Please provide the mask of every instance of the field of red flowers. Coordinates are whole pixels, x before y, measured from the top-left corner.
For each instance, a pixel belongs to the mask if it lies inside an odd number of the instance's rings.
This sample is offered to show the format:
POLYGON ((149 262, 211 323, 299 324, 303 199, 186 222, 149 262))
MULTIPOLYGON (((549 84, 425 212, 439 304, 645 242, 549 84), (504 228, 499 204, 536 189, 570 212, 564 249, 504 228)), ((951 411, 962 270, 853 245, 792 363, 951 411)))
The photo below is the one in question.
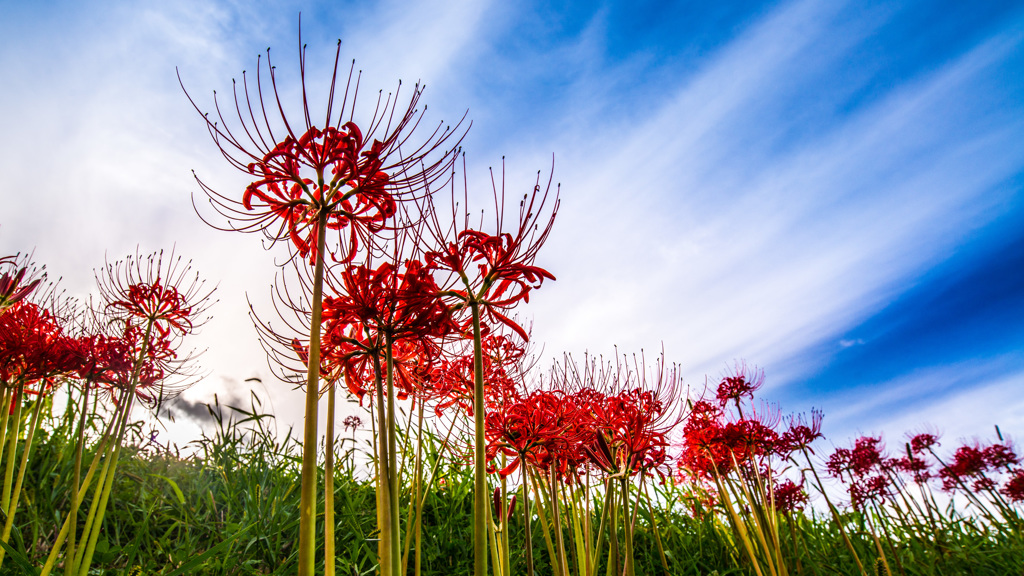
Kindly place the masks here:
POLYGON ((198 216, 221 230, 256 233, 288 254, 274 289, 275 310, 252 312, 263 345, 278 376, 305 389, 303 430, 281 439, 269 433, 257 397, 249 407, 208 407, 219 428, 196 442, 196 455, 186 458, 147 434, 134 407, 155 409, 197 380, 200 373, 186 341, 209 318, 214 292, 188 262, 173 253, 135 254, 99 268, 94 298, 75 302, 47 281, 44 269, 21 255, 0 259, 0 379, 5 409, 0 417, 1 572, 39 574, 327 574, 557 574, 563 576, 663 574, 1020 574, 1024 568, 1024 470, 1011 444, 1003 439, 941 451, 936 435, 924 431, 887 450, 881 438, 864 437, 827 455, 821 452, 823 414, 789 415, 755 398, 764 373, 740 362, 710 390, 686 390, 674 364, 642 355, 569 357, 543 368, 530 353, 530 333, 515 311, 555 275, 536 262, 559 211, 558 188, 540 174, 530 191, 506 191, 504 173, 492 175, 492 203, 477 222, 466 184, 456 177, 465 125, 427 124, 419 86, 374 98, 369 118, 355 122, 359 77, 339 68, 340 46, 325 110, 313 110, 301 76, 301 114, 287 117, 269 55, 211 115, 189 96, 226 161, 252 179, 243 191, 219 191, 199 177, 198 216), (347 435, 363 423, 334 421, 338 391, 369 407, 369 443, 347 435), (320 402, 327 404, 326 438, 317 435, 320 402), (69 401, 57 413, 52 398, 58 389, 69 401))

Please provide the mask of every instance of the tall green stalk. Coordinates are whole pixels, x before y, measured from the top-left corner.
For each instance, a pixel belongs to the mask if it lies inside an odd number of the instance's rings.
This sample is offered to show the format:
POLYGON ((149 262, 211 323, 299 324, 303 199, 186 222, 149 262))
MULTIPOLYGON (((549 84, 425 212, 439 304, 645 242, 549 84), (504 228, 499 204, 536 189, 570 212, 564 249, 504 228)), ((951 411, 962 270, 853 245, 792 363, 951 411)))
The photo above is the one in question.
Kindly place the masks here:
MULTIPOLYGON (((84 433, 87 420, 90 382, 86 381, 83 385, 83 390, 81 411, 76 438, 76 442, 74 466, 74 478, 72 488, 72 504, 68 519, 69 525, 77 528, 77 512, 81 502, 80 490, 81 478, 81 466, 84 449, 84 433)), ((76 544, 75 537, 76 530, 72 529, 68 534, 68 550, 67 557, 74 558, 76 544)), ((73 576, 72 562, 65 562, 65 576, 73 576)), ((59 544, 54 547, 59 550, 59 544)))
POLYGON ((324 509, 325 559, 324 576, 335 576, 335 535, 334 512, 334 454, 335 394, 336 382, 331 382, 328 389, 326 438, 325 439, 325 505, 324 509))
POLYGON ((474 576, 487 576, 487 536, 488 530, 487 521, 488 513, 485 450, 485 422, 486 400, 484 394, 481 324, 479 303, 473 299, 469 303, 472 313, 474 345, 474 497, 473 503, 474 525, 474 576))
POLYGON ((379 533, 379 540, 378 551, 381 576, 390 576, 394 573, 391 560, 393 531, 391 521, 391 471, 389 442, 387 436, 387 421, 384 403, 385 398, 383 369, 380 364, 380 359, 378 354, 373 355, 377 419, 377 463, 378 469, 377 480, 377 513, 379 533))
MULTIPOLYGON (((26 438, 17 478, 14 487, 2 535, 0 539, 5 543, 9 542, 10 536, 25 475, 28 465, 28 461, 35 432, 38 425, 40 412, 44 401, 41 393, 36 401, 31 420, 30 426, 26 438)), ((5 558, 6 549, 0 549, 0 566, 5 558)), ((10 456, 14 456, 13 451, 10 456)))
POLYGON ((320 366, 320 346, 324 266, 324 256, 328 211, 320 211, 318 218, 318 233, 314 272, 306 387, 301 474, 299 535, 298 540, 298 576, 314 576, 315 568, 316 537, 317 471, 317 436, 320 366))
POLYGON ((387 393, 388 397, 387 430, 389 454, 389 474, 388 478, 390 503, 388 520, 391 532, 390 562, 392 575, 396 576, 401 574, 401 545, 399 502, 398 469, 397 463, 396 396, 394 388, 394 374, 393 341, 390 335, 387 335, 386 343, 387 393))
POLYGON ((10 503, 15 464, 15 457, 17 445, 20 435, 21 419, 24 390, 24 381, 20 378, 12 400, 15 404, 12 418, 11 431, 8 439, 7 458, 4 475, 4 480, 0 502, 0 507, 8 516, 11 512, 10 503))

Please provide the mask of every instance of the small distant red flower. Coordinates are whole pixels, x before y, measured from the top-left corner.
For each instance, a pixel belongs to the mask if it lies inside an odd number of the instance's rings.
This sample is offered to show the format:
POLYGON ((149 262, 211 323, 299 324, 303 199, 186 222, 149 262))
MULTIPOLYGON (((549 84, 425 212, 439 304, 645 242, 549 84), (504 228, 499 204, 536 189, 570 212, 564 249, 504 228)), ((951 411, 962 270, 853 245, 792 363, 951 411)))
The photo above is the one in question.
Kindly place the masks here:
POLYGON ((910 440, 910 450, 915 454, 920 454, 925 451, 939 445, 938 436, 935 434, 925 432, 915 435, 910 440))
POLYGON ((999 491, 1004 495, 1012 502, 1019 502, 1024 501, 1024 469, 1019 468, 1012 471, 1011 477, 999 491))
POLYGON ((933 476, 926 461, 911 452, 907 456, 892 461, 893 467, 897 470, 911 474, 915 482, 919 484, 924 484, 933 476))
POLYGON ((824 414, 819 410, 812 410, 809 422, 801 415, 791 417, 789 427, 782 435, 780 441, 780 449, 786 452, 802 449, 809 449, 813 454, 813 449, 809 447, 814 441, 823 436, 821 429, 824 414))
POLYGON ((973 477, 979 477, 988 469, 983 450, 978 446, 964 445, 957 449, 953 457, 953 462, 942 468, 939 472, 939 476, 942 480, 943 489, 949 491, 960 487, 961 483, 973 477))
POLYGON ((738 403, 741 398, 753 398, 753 393, 764 384, 765 378, 763 370, 759 370, 755 367, 752 369, 748 368, 745 362, 737 362, 731 374, 724 377, 717 387, 716 398, 721 406, 725 406, 731 401, 738 403))
POLYGON ((782 482, 776 485, 774 489, 775 507, 777 511, 787 515, 801 510, 808 502, 808 496, 803 488, 803 480, 798 485, 788 478, 782 482))
POLYGON ((996 443, 984 448, 982 451, 983 458, 988 466, 993 469, 1006 468, 1012 465, 1018 464, 1020 460, 1009 445, 996 443))

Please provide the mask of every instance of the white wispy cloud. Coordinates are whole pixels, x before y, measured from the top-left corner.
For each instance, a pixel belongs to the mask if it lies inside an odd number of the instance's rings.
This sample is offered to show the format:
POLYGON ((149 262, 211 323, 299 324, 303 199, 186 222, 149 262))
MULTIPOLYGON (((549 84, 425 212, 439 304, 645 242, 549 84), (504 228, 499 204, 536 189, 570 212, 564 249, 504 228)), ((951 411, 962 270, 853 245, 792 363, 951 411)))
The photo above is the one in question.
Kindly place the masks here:
MULTIPOLYGON (((663 340, 671 357, 681 359, 690 380, 701 381, 737 356, 769 367, 769 381, 780 385, 813 367, 784 363, 804 349, 840 334, 892 298, 900 286, 949 253, 966 234, 998 214, 992 189, 1021 168, 1024 152, 1013 144, 1021 120, 995 127, 970 103, 994 66, 1014 53, 1019 37, 994 37, 940 68, 893 89, 865 108, 849 114, 837 112, 811 135, 766 154, 758 143, 771 137, 752 115, 799 104, 786 86, 810 86, 855 51, 858 37, 872 30, 863 22, 851 32, 831 7, 802 1, 781 9, 736 39, 704 68, 675 88, 676 97, 636 127, 582 135, 565 147, 578 151, 560 165, 566 185, 563 214, 546 259, 560 278, 537 296, 537 332, 556 348, 656 347, 663 340)), ((781 132, 794 127, 781 115, 763 121, 781 132)), ((884 23, 873 15, 868 25, 884 23)))

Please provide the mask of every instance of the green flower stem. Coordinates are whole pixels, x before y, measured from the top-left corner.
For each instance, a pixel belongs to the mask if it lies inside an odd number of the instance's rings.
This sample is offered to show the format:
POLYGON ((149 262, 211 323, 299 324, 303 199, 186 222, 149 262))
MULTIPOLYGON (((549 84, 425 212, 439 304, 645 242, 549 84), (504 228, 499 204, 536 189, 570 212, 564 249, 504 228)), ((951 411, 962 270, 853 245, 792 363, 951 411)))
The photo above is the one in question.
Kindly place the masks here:
MULTIPOLYGON (((35 431, 38 425, 39 417, 44 400, 41 394, 37 399, 26 438, 17 478, 2 535, 0 539, 8 544, 22 488, 35 431)), ((5 549, 0 548, 0 564, 1 566, 6 554, 5 549)), ((13 451, 10 456, 14 456, 13 451)))
POLYGON ((485 422, 486 400, 484 390, 480 304, 475 300, 471 300, 469 304, 472 313, 474 345, 474 499, 473 507, 474 521, 474 576, 487 576, 487 539, 488 501, 485 461, 485 422))
POLYGON ((589 558, 588 565, 592 567, 591 576, 596 569, 603 545, 603 537, 605 528, 609 521, 610 512, 613 507, 609 505, 610 502, 608 496, 611 489, 612 481, 609 479, 605 479, 605 498, 603 502, 600 520, 597 531, 593 538, 594 546, 589 558))
MULTIPOLYGON (((502 562, 507 576, 511 575, 509 531, 509 518, 507 498, 507 478, 501 477, 501 504, 503 508, 501 521, 503 526, 501 547, 502 553, 502 562)), ((504 454, 502 454, 502 469, 506 464, 506 459, 504 454)))
POLYGON ((531 469, 530 476, 535 496, 534 500, 537 505, 537 511, 540 525, 543 529, 542 534, 545 540, 545 544, 550 558, 555 558, 556 554, 554 544, 550 533, 551 525, 548 521, 544 506, 549 504, 547 490, 542 488, 541 475, 531 469))
MULTIPOLYGON (((120 429, 124 411, 119 409, 113 422, 114 426, 108 430, 108 437, 111 441, 101 448, 94 457, 94 462, 102 461, 102 466, 98 477, 97 484, 81 535, 81 541, 87 541, 96 517, 100 500, 100 496, 113 458, 115 432, 120 429)), ((77 574, 84 552, 85 547, 79 547, 71 558, 73 574, 77 574)), ((120 405, 124 406, 123 401, 127 395, 126 391, 122 396, 120 405)))
POLYGON ((568 564, 561 525, 561 515, 559 507, 559 497, 557 469, 557 460, 553 460, 549 466, 550 478, 549 485, 550 491, 551 513, 555 535, 556 550, 558 566, 558 574, 565 576, 569 576, 568 564))
MULTIPOLYGON (((407 574, 410 551, 414 538, 409 536, 415 531, 415 539, 419 550, 420 533, 419 516, 420 509, 419 504, 422 485, 422 460, 423 424, 424 414, 422 402, 417 402, 417 441, 416 452, 413 463, 413 471, 410 504, 406 520, 405 532, 407 535, 404 549, 402 555, 401 574, 407 574)), ((407 439, 412 436, 407 433, 407 439)), ((412 429, 407 426, 407 430, 412 429)))
POLYGON ((624 574, 627 576, 635 576, 634 567, 633 534, 633 522, 629 514, 630 510, 628 470, 623 472, 623 475, 620 480, 623 503, 623 510, 626 514, 624 525, 625 531, 625 559, 624 574))
POLYGON ((609 511, 609 529, 608 533, 609 543, 609 558, 607 568, 607 576, 620 576, 619 567, 620 561, 618 543, 618 505, 615 493, 615 484, 613 480, 609 478, 606 484, 605 506, 609 511))
POLYGON ((336 382, 331 382, 327 395, 327 421, 325 445, 325 505, 324 509, 325 559, 324 576, 335 576, 335 535, 334 512, 334 454, 335 394, 336 382))
POLYGON ((387 429, 389 453, 389 473, 388 478, 390 503, 388 520, 392 534, 390 556, 392 574, 396 576, 401 574, 401 563, 399 495, 397 456, 396 403, 396 397, 394 386, 393 340, 389 334, 386 338, 387 386, 388 400, 387 429))
POLYGON ((659 555, 665 575, 668 576, 670 572, 656 517, 655 510, 645 482, 641 481, 641 489, 645 498, 647 507, 649 511, 652 525, 651 530, 655 536, 655 540, 659 555))
POLYGON ((306 386, 301 474, 299 535, 298 540, 298 576, 314 576, 315 568, 316 539, 318 403, 319 399, 320 359, 320 345, 324 264, 324 254, 328 211, 320 211, 318 218, 318 234, 313 283, 312 304, 306 386))
POLYGON ((521 461, 520 466, 522 481, 523 514, 524 518, 526 554, 527 576, 534 576, 534 565, 532 549, 531 517, 529 493, 527 465, 524 454, 519 456, 521 461))
MULTIPOLYGON (((135 397, 133 388, 128 397, 125 409, 125 415, 122 426, 114 446, 114 450, 110 460, 110 465, 105 478, 101 478, 102 483, 97 486, 101 491, 95 517, 86 546, 83 550, 82 558, 78 571, 79 576, 87 576, 95 550, 105 514, 105 510, 111 493, 126 427, 127 420, 135 397)), ((83 534, 83 543, 86 538, 83 534)))
POLYGON ((387 436, 387 421, 384 404, 384 391, 383 372, 378 354, 373 356, 375 380, 378 439, 377 451, 378 473, 377 477, 378 495, 377 501, 379 536, 378 551, 381 576, 392 576, 393 572, 391 558, 393 533, 390 520, 391 516, 391 496, 389 444, 387 436))
MULTIPOLYGON (((5 452, 7 430, 10 418, 10 409, 5 410, 0 410, 1 415, 0 418, 0 463, 2 463, 5 452)), ((10 407, 12 403, 12 395, 14 392, 14 387, 3 381, 2 386, 2 399, 0 399, 0 406, 10 407)))
POLYGON ((846 546, 850 552, 854 559, 862 576, 868 576, 859 557, 843 525, 843 523, 836 508, 831 502, 825 490, 822 482, 811 460, 806 447, 801 447, 801 449, 817 484, 817 488, 822 495, 838 528, 846 546))
MULTIPOLYGON (((72 488, 73 500, 68 519, 69 525, 77 527, 77 513, 81 500, 80 488, 81 480, 81 466, 84 449, 84 433, 87 420, 90 382, 86 381, 83 385, 83 392, 80 418, 76 438, 74 469, 74 478, 72 488)), ((75 537, 76 530, 70 530, 67 535, 68 549, 67 557, 74 558, 76 544, 75 537)), ((73 576, 72 562, 65 562, 65 576, 73 576)), ((54 551, 59 550, 60 544, 54 545, 54 551)))
MULTIPOLYGON (((8 439, 9 444, 5 472, 2 497, 0 497, 0 508, 7 514, 11 514, 10 501, 14 473, 15 459, 17 444, 20 434, 23 397, 24 389, 24 382, 19 380, 16 391, 12 399, 15 405, 12 421, 12 429, 8 439)), ((5 414, 9 410, 3 410, 5 414)))

